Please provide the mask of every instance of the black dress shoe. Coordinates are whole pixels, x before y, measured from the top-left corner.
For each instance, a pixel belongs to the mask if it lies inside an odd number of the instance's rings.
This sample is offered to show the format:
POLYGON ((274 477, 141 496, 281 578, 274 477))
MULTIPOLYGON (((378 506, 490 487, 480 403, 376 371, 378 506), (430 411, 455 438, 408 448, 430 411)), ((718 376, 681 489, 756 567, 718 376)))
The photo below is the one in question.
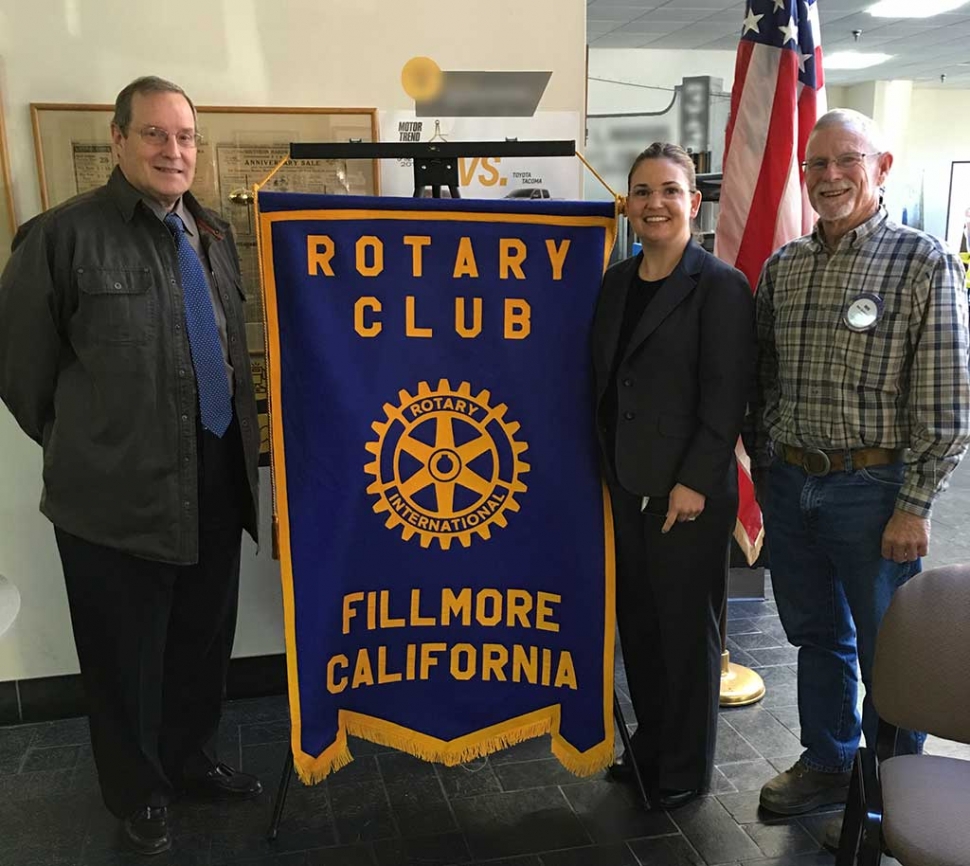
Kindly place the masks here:
POLYGON ((201 776, 186 776, 183 785, 185 793, 194 797, 215 800, 245 800, 258 796, 262 791, 262 785, 255 776, 236 770, 223 763, 218 763, 201 776))
POLYGON ((661 808, 669 811, 685 805, 698 797, 701 793, 697 790, 691 789, 682 790, 666 789, 661 789, 658 802, 661 808))
POLYGON ((168 829, 166 807, 145 806, 136 810, 123 821, 123 827, 126 844, 137 853, 145 855, 152 855, 161 853, 171 848, 171 839, 168 829))

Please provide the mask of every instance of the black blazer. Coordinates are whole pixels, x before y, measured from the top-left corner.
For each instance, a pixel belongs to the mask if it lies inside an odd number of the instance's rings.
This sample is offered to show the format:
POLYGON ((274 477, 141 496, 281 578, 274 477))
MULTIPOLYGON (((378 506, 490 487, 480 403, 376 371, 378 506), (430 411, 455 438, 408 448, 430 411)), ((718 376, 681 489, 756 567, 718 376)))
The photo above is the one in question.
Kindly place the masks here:
POLYGON ((753 391, 756 347, 753 296, 745 277, 691 240, 681 260, 645 310, 612 377, 620 327, 631 282, 638 269, 643 253, 612 266, 604 275, 591 337, 596 393, 597 426, 605 471, 628 492, 653 497, 666 496, 677 482, 710 497, 726 494, 735 487, 734 451, 749 397, 753 391), (608 428, 600 416, 602 400, 609 387, 617 388, 616 442, 606 441, 608 428))

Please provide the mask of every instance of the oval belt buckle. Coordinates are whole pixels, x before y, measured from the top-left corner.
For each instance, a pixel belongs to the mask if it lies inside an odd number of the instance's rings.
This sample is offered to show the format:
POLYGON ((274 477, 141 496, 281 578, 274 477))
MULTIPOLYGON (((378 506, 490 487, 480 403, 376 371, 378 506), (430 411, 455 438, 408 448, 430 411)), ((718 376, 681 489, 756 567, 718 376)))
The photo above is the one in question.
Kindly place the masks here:
POLYGON ((831 462, 827 454, 819 449, 807 448, 803 450, 802 467, 809 475, 816 476, 823 476, 829 473, 831 466, 831 462))

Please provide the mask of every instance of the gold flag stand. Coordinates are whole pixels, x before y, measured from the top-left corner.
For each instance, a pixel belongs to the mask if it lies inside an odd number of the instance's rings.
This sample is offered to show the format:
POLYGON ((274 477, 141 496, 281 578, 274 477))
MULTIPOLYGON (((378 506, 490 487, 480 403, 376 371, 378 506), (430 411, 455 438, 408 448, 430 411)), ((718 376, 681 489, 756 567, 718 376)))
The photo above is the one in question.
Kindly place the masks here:
POLYGON ((767 691, 762 678, 755 671, 740 665, 730 662, 730 652, 725 648, 721 655, 720 706, 743 706, 755 703, 761 700, 767 691))
POLYGON ((755 671, 740 665, 730 662, 730 654, 727 648, 727 597, 725 592, 725 599, 722 604, 720 618, 721 647, 722 651, 721 655, 720 706, 743 706, 755 703, 764 697, 766 689, 763 679, 755 671))

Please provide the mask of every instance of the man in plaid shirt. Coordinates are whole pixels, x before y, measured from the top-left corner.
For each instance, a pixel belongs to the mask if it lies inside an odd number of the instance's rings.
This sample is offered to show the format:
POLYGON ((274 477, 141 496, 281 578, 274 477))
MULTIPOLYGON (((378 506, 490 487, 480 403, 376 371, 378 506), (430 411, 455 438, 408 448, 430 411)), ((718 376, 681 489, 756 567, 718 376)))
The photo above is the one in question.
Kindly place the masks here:
MULTIPOLYGON (((764 513, 775 597, 788 640, 799 648, 798 699, 803 753, 795 765, 762 787, 761 806, 788 816, 845 800, 853 761, 862 730, 874 745, 878 719, 868 696, 860 719, 857 709, 857 662, 869 687, 877 628, 895 590, 920 570, 920 557, 928 554, 931 509, 970 443, 970 392, 967 295, 961 263, 938 239, 890 221, 880 193, 893 162, 873 121, 855 111, 835 110, 820 118, 809 139, 804 166, 808 194, 820 220, 812 234, 783 246, 766 262, 757 291, 758 391, 745 444, 751 456, 758 499, 764 513)), ((915 753, 921 750, 924 734, 901 730, 897 751, 915 753)))

